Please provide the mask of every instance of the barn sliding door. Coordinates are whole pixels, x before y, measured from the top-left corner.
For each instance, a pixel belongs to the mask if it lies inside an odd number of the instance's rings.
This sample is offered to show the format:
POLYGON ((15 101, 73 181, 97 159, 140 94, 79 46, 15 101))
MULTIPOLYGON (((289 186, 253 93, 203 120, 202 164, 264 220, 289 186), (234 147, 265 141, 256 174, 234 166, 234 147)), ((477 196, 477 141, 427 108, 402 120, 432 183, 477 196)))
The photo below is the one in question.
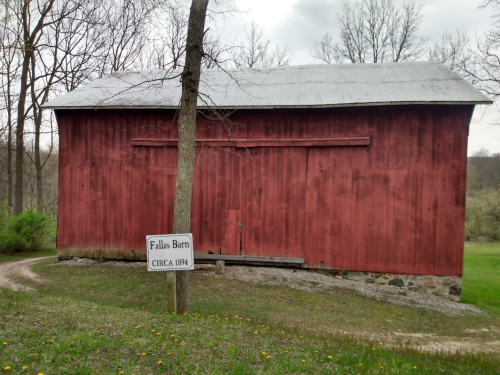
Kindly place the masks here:
POLYGON ((206 254, 240 255, 242 248, 242 238, 241 234, 243 229, 244 209, 245 156, 242 150, 231 147, 218 148, 212 147, 197 147, 194 172, 191 228, 193 235, 193 242, 197 253, 206 254))
POLYGON ((306 212, 305 208, 306 200, 306 173, 307 147, 257 147, 247 149, 245 192, 245 224, 243 236, 243 246, 245 255, 282 257, 293 257, 300 258, 304 257, 305 228, 306 212))

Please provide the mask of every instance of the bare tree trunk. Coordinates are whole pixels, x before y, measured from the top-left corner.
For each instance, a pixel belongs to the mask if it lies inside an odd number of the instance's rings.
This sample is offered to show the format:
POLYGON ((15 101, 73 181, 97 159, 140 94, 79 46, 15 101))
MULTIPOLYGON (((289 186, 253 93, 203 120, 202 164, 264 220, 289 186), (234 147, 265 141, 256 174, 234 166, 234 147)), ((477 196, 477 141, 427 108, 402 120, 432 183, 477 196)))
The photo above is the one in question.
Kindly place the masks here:
POLYGON ((11 108, 9 105, 8 112, 8 128, 7 151, 7 170, 8 192, 8 204, 10 210, 13 204, 13 191, 12 168, 12 123, 11 108))
MULTIPOLYGON (((192 0, 186 44, 186 56, 185 65, 182 75, 182 92, 179 115, 178 126, 179 137, 178 146, 178 157, 175 198, 173 233, 190 233, 191 207, 194 163, 195 159, 195 132, 197 108, 197 100, 203 51, 203 39, 206 14, 209 0, 192 0)), ((183 313, 187 311, 189 271, 177 271, 177 313, 183 313)))
POLYGON ((18 215, 22 213, 23 209, 23 178, 24 156, 24 133, 25 111, 25 107, 28 84, 28 72, 30 60, 30 53, 28 45, 24 52, 22 69, 21 73, 20 92, 18 106, 15 153, 15 193, 14 197, 15 203, 13 215, 18 215))
POLYGON ((40 118, 35 117, 35 145, 34 145, 36 176, 36 192, 37 210, 43 210, 43 189, 42 170, 42 166, 40 154, 40 137, 41 119, 41 115, 40 118))

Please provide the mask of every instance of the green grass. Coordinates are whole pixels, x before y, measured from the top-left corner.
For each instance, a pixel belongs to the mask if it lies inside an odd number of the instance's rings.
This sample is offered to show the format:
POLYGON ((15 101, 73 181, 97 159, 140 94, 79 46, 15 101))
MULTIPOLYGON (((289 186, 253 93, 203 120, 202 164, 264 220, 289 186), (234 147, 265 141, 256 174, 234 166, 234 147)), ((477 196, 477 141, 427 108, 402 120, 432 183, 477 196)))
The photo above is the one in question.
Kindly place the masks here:
MULTIPOLYGON (((462 337, 467 336, 463 328, 480 328, 494 324, 500 326, 500 318, 479 315, 449 316, 421 308, 407 307, 367 298, 345 290, 318 290, 309 292, 288 288, 281 288, 258 284, 253 284, 216 276, 212 272, 197 271, 190 273, 190 311, 206 315, 217 313, 221 316, 245 316, 262 324, 270 325, 275 324, 288 330, 306 331, 310 334, 321 336, 334 334, 340 331, 366 332, 376 337, 385 337, 385 332, 398 331, 412 333, 430 333, 442 335, 462 337)), ((48 260, 35 266, 35 271, 44 278, 53 282, 41 285, 31 284, 47 294, 62 297, 70 295, 79 300, 125 308, 129 307, 144 308, 150 311, 166 311, 166 299, 164 292, 166 275, 161 272, 148 272, 144 262, 144 267, 117 267, 105 262, 87 266, 48 265, 54 260, 48 260)))
POLYGON ((0 253, 0 263, 28 258, 47 256, 55 256, 57 255, 57 251, 54 247, 53 249, 49 249, 33 252, 25 252, 10 254, 4 254, 0 253))
POLYGON ((7 373, 80 374, 147 374, 394 374, 496 374, 499 363, 483 356, 430 354, 405 348, 394 350, 375 343, 362 342, 334 336, 325 341, 293 330, 284 332, 278 327, 258 325, 244 316, 198 315, 178 316, 131 307, 124 308, 72 298, 51 296, 44 293, 15 292, 2 290, 2 303, 0 307, 0 342, 6 342, 0 348, 0 364, 7 373))
POLYGON ((0 366, 10 366, 9 373, 80 374, 157 374, 450 374, 499 374, 500 352, 476 355, 423 353, 391 338, 391 332, 432 334, 430 341, 444 337, 460 342, 472 339, 476 342, 500 340, 500 316, 495 291, 498 286, 498 245, 466 244, 464 298, 487 310, 488 314, 451 317, 432 311, 395 305, 370 299, 345 290, 317 290, 309 292, 260 284, 245 283, 204 271, 190 273, 190 316, 166 315, 165 274, 160 272, 147 272, 145 267, 114 266, 108 262, 78 266, 52 265, 54 259, 35 264, 35 271, 50 282, 42 284, 21 280, 39 290, 35 293, 0 290, 0 345, 0 366), (484 327, 497 329, 484 331, 484 327))
POLYGON ((464 262, 463 287, 462 301, 466 303, 471 303, 483 309, 496 316, 500 316, 500 243, 466 243, 465 247, 464 262))

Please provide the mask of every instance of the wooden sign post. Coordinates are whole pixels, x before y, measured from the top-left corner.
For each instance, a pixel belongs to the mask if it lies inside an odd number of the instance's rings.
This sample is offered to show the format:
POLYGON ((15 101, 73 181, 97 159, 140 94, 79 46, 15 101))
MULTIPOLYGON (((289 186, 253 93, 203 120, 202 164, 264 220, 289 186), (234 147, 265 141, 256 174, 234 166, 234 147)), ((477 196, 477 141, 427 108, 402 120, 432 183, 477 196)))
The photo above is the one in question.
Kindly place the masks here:
POLYGON ((194 270, 194 261, 192 241, 192 233, 185 234, 159 235, 152 235, 146 236, 147 256, 147 261, 148 271, 167 271, 167 310, 170 314, 176 312, 176 270, 194 270))

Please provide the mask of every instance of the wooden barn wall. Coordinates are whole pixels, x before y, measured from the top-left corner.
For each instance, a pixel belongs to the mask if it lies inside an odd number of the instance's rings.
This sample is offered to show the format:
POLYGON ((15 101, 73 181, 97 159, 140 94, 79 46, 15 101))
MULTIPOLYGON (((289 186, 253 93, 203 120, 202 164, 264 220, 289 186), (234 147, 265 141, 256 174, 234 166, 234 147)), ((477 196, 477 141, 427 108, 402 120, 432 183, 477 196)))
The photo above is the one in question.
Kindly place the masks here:
MULTIPOLYGON (((197 147, 192 210, 192 229, 196 252, 203 253, 296 257, 303 257, 307 266, 367 271, 444 275, 462 274, 468 126, 473 106, 393 106, 326 109, 240 110, 231 116, 232 123, 224 125, 200 119, 196 137, 204 139, 229 138, 242 139, 292 139, 370 137, 371 146, 307 147, 259 147, 249 148, 221 147, 197 147)), ((61 255, 103 256, 113 258, 145 259, 145 236, 149 234, 166 234, 172 231, 175 178, 177 151, 175 147, 140 147, 132 145, 132 138, 177 139, 173 110, 65 110, 56 112, 59 125, 60 149, 58 248, 61 255)))

